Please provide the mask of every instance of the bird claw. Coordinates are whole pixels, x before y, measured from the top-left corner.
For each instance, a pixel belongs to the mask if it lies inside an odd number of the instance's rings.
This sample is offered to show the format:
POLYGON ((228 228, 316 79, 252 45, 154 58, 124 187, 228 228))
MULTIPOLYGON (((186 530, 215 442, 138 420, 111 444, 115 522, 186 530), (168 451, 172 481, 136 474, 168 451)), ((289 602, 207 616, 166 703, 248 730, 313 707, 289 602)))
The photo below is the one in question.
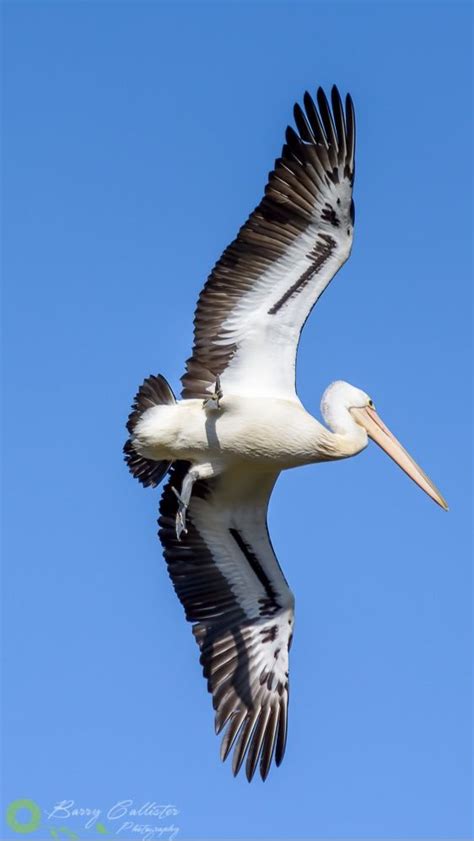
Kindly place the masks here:
POLYGON ((222 399, 223 395, 220 382, 220 377, 221 376, 217 375, 213 394, 208 398, 203 401, 203 408, 206 408, 210 403, 214 403, 216 408, 219 410, 220 408, 220 400, 222 399))
POLYGON ((176 535, 179 542, 183 533, 187 534, 186 520, 187 504, 183 500, 180 494, 175 487, 171 487, 178 501, 178 509, 176 515, 176 535))

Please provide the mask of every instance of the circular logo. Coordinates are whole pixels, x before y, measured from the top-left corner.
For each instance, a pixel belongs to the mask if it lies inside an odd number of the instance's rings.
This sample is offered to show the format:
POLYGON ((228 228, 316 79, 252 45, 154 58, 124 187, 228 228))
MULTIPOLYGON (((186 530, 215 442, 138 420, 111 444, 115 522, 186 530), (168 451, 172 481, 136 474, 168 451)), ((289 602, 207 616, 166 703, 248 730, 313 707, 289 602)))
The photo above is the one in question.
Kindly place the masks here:
POLYGON ((6 821, 10 828, 18 833, 25 834, 35 831, 39 827, 41 818, 41 813, 40 809, 36 803, 29 799, 19 799, 10 803, 7 809, 6 817, 6 821), (23 809, 30 811, 30 819, 27 823, 17 820, 17 813, 23 809))

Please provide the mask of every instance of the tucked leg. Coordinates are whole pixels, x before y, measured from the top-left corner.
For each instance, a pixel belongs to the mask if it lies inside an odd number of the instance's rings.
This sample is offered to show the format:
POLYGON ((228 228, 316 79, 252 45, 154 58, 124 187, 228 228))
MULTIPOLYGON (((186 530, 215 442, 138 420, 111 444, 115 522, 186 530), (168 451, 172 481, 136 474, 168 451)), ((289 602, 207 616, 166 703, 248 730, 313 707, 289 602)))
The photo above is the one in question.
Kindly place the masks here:
POLYGON ((181 492, 178 492, 176 488, 172 488, 178 500, 178 508, 176 516, 176 534, 179 541, 183 532, 187 534, 186 521, 186 512, 191 498, 192 490, 194 483, 199 477, 199 471, 195 468, 191 468, 186 475, 182 483, 181 492))
POLYGON ((215 403, 216 408, 220 410, 220 401, 223 397, 223 393, 221 388, 220 377, 221 376, 217 375, 216 380, 214 391, 210 397, 203 401, 203 407, 205 408, 211 403, 215 403))
POLYGON ((178 501, 178 509, 176 515, 176 533, 178 540, 181 540, 181 535, 187 533, 186 522, 186 516, 188 507, 191 499, 192 491, 195 482, 201 479, 206 479, 218 474, 220 471, 220 467, 208 463, 194 466, 189 469, 183 480, 180 493, 174 486, 172 489, 176 496, 178 501))

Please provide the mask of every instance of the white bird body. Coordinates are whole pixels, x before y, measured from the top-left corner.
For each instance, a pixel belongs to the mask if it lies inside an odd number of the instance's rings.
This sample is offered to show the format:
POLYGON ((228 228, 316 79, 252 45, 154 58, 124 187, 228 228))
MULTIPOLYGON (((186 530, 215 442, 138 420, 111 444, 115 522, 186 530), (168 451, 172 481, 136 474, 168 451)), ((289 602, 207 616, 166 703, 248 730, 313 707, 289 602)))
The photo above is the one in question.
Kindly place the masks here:
POLYGON ((224 469, 246 463, 280 470, 328 460, 349 457, 361 451, 368 443, 367 432, 348 416, 346 429, 339 432, 331 432, 305 410, 299 401, 272 398, 242 397, 235 395, 225 395, 220 402, 219 411, 214 406, 204 407, 202 400, 180 400, 174 405, 155 406, 147 410, 138 422, 134 432, 135 450, 148 459, 173 461, 184 460, 196 465, 212 463, 215 475, 224 469))
POLYGON ((306 412, 295 391, 295 369, 299 335, 312 308, 351 253, 354 218, 352 190, 354 176, 355 124, 351 98, 343 105, 337 89, 332 89, 331 106, 320 88, 316 103, 305 93, 304 110, 297 105, 294 112, 298 133, 288 127, 285 145, 270 174, 263 199, 217 262, 199 297, 194 323, 194 347, 182 379, 182 400, 177 401, 162 375, 148 377, 137 393, 127 425, 129 436, 124 449, 130 471, 145 486, 155 487, 170 473, 160 502, 159 533, 168 570, 200 649, 202 667, 214 700, 216 732, 225 729, 221 752, 223 760, 232 750, 234 775, 246 759, 246 775, 251 780, 258 765, 265 780, 273 760, 279 766, 285 751, 287 729, 289 654, 294 622, 294 598, 273 551, 267 528, 267 509, 273 487, 282 469, 353 456, 366 447, 370 436, 442 507, 447 507, 439 492, 381 421, 367 393, 343 381, 336 381, 325 390, 320 406, 326 427, 306 412))

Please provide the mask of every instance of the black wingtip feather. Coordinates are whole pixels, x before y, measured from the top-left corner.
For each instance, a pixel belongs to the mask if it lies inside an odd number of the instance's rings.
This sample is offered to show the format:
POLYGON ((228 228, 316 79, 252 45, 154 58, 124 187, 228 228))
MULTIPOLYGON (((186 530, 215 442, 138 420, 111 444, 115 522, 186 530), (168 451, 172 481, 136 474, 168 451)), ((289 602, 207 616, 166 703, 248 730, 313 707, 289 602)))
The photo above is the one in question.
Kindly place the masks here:
POLYGON ((288 704, 282 699, 279 710, 278 729, 276 741, 275 758, 275 763, 278 768, 283 760, 286 748, 287 736, 287 712, 288 704))
POLYGON ((301 146, 302 142, 299 136, 295 131, 292 126, 288 126, 285 133, 285 137, 288 149, 291 151, 293 159, 294 157, 301 166, 302 163, 302 157, 301 146))
POLYGON ((317 142, 323 145, 327 149, 328 145, 327 140, 318 110, 311 96, 308 92, 304 93, 303 101, 309 123, 317 142))
POLYGON ((354 172, 355 152, 355 111, 352 98, 348 92, 345 100, 346 112, 346 116, 347 138, 349 166, 351 171, 354 172))
POLYGON ((338 146, 335 127, 330 107, 325 93, 320 86, 317 93, 317 100, 321 117, 331 154, 331 161, 334 167, 337 165, 337 150, 338 146))
POLYGON ((309 143, 315 143, 315 138, 304 113, 299 103, 296 103, 293 110, 295 123, 302 140, 309 143))

